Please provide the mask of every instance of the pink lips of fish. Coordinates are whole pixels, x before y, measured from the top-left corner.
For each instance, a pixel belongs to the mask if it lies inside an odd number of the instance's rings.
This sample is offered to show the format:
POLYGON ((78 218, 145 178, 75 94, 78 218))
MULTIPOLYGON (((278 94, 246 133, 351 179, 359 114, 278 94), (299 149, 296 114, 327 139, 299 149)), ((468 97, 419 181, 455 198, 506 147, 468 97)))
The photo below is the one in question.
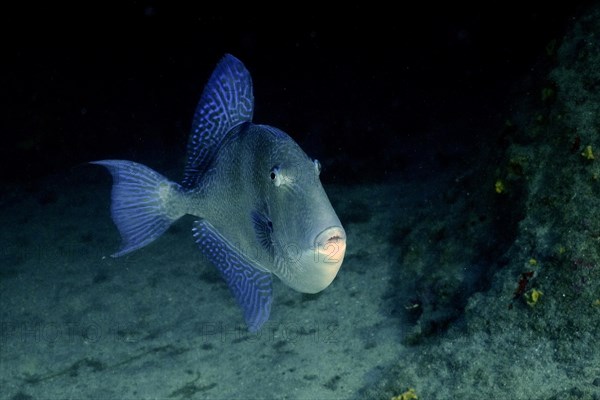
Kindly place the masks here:
POLYGON ((331 227, 326 229, 317 236, 315 240, 315 262, 317 262, 341 265, 345 254, 346 246, 346 237, 344 229, 340 227, 331 227))

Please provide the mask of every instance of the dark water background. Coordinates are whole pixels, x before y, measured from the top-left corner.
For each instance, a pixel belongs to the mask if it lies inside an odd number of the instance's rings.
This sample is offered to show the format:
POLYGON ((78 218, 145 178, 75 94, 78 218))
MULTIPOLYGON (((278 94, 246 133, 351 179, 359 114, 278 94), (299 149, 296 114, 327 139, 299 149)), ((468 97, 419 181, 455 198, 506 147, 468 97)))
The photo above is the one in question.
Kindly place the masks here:
POLYGON ((324 181, 354 182, 380 180, 415 163, 436 158, 442 164, 494 139, 508 111, 508 103, 515 92, 526 90, 536 72, 545 67, 544 49, 560 36, 579 8, 575 3, 556 5, 495 3, 476 6, 400 5, 398 10, 350 5, 332 14, 306 4, 279 10, 217 10, 198 5, 184 7, 159 3, 135 2, 119 6, 31 8, 15 14, 21 31, 13 31, 4 51, 0 77, 3 145, 0 150, 2 180, 25 183, 50 173, 63 171, 86 161, 101 158, 127 158, 155 165, 182 161, 194 109, 210 73, 224 52, 232 53, 246 64, 254 79, 256 102, 255 121, 280 127, 296 139, 309 155, 325 160, 324 181))

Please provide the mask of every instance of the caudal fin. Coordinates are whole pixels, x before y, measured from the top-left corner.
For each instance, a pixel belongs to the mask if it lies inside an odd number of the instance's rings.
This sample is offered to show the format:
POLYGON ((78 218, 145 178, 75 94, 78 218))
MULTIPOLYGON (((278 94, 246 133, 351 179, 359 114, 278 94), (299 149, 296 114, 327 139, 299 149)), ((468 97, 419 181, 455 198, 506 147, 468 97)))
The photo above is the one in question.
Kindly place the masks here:
POLYGON ((151 169, 141 164, 130 161, 118 160, 103 160, 90 163, 106 167, 113 176, 111 215, 122 237, 122 244, 120 250, 111 256, 116 257, 124 255, 140 248, 150 243, 164 233, 171 224, 184 214, 173 213, 173 208, 169 202, 174 194, 178 190, 179 186, 151 169))

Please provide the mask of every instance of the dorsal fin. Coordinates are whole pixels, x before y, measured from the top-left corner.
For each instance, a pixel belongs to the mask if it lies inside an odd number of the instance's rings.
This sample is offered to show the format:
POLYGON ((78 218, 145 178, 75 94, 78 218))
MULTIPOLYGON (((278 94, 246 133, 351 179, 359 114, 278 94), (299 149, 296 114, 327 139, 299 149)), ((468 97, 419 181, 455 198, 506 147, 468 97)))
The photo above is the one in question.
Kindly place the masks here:
POLYGON ((242 63, 232 55, 226 54, 218 64, 204 89, 194 115, 191 134, 188 142, 187 153, 187 159, 182 186, 186 188, 192 188, 196 186, 210 165, 221 146, 228 132, 240 124, 251 121, 254 105, 251 76, 242 63))

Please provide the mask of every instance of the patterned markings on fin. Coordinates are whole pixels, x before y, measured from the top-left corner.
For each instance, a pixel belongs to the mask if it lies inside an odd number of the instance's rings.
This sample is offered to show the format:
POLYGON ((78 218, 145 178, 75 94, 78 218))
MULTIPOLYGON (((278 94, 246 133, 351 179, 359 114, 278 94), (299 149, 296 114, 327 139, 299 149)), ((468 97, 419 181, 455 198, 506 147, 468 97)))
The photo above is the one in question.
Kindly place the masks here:
POLYGON ((171 182, 160 174, 141 164, 130 161, 120 160, 103 160, 90 163, 106 167, 113 176, 113 180, 111 212, 113 220, 117 227, 122 238, 122 244, 120 250, 111 256, 116 257, 124 255, 142 247, 152 242, 168 229, 171 224, 182 215, 168 215, 164 189, 177 188, 177 184, 171 182))
POLYGON ((187 150, 187 159, 182 186, 186 188, 192 188, 196 186, 219 150, 228 132, 237 126, 245 122, 250 122, 252 118, 254 102, 253 97, 251 76, 242 63, 236 58, 227 53, 218 64, 205 87, 195 112, 187 150))
POLYGON ((273 257, 274 249, 274 245, 271 237, 273 230, 272 222, 268 217, 261 213, 257 211, 252 211, 251 216, 256 237, 258 241, 265 250, 270 254, 271 258, 273 257))
POLYGON ((210 223, 204 220, 194 221, 193 235, 202 252, 218 268, 244 313, 244 317, 250 332, 257 332, 269 318, 272 301, 272 275, 255 267, 252 261, 232 247, 226 239, 216 231, 210 223))

